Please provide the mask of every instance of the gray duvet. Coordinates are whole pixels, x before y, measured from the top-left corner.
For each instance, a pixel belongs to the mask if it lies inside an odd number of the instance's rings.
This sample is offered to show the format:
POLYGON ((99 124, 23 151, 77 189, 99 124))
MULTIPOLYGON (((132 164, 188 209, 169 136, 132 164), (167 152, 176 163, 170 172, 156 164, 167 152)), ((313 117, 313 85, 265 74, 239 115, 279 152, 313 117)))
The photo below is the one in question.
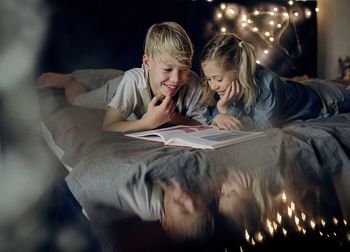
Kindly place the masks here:
POLYGON ((64 150, 63 161, 74 169, 66 178, 69 187, 82 206, 91 216, 98 205, 105 205, 115 210, 112 214, 124 212, 126 216, 134 214, 131 207, 124 197, 131 197, 136 200, 149 194, 148 189, 145 185, 150 177, 175 177, 190 189, 197 193, 202 193, 207 196, 215 194, 222 180, 230 169, 237 169, 250 172, 263 181, 266 189, 273 195, 277 195, 288 186, 297 191, 301 188, 312 188, 317 187, 334 189, 335 194, 323 194, 329 198, 319 200, 317 207, 322 207, 319 202, 336 207, 340 204, 343 216, 349 217, 350 201, 349 191, 350 163, 350 114, 340 114, 331 118, 291 124, 281 128, 273 128, 266 131, 266 136, 215 150, 203 150, 197 149, 165 146, 160 143, 150 142, 127 137, 119 133, 103 132, 100 127, 104 111, 74 107, 66 105, 61 94, 52 94, 47 91, 41 98, 42 116, 43 121, 52 134, 57 145, 64 150))

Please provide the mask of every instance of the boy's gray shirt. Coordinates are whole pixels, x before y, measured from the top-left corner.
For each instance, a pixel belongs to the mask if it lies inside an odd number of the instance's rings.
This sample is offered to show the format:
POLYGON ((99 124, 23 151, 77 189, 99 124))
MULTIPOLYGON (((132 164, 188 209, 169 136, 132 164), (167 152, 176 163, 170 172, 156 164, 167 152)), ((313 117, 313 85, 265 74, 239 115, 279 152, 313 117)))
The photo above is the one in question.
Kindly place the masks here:
MULTIPOLYGON (((129 120, 136 120, 141 118, 146 112, 149 104, 152 98, 149 82, 148 71, 143 67, 141 68, 136 68, 126 71, 122 79, 116 78, 110 80, 108 84, 111 86, 118 86, 114 95, 108 106, 118 110, 123 116, 129 120)), ((199 77, 194 72, 190 71, 189 76, 189 81, 179 90, 176 103, 176 106, 180 114, 187 117, 195 120, 203 124, 207 124, 209 115, 208 108, 200 102, 202 91, 199 77)))

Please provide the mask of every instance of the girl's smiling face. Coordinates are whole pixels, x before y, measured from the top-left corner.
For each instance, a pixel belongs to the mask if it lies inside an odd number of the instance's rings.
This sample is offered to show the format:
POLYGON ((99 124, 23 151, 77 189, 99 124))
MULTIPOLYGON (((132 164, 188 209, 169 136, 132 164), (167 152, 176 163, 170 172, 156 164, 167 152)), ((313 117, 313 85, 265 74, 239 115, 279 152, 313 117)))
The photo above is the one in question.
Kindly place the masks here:
POLYGON ((226 90, 232 82, 238 80, 239 78, 239 73, 238 69, 229 70, 225 70, 222 64, 219 63, 215 61, 209 61, 202 64, 202 69, 205 76, 211 89, 212 90, 219 94, 220 98, 224 95, 226 90))

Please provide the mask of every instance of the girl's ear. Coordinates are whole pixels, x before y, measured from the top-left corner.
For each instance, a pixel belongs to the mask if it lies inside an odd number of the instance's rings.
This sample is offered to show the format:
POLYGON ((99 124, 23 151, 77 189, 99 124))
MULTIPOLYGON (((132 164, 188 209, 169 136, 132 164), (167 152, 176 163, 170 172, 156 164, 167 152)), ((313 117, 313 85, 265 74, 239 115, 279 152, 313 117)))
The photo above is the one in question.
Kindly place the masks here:
POLYGON ((143 57, 142 61, 144 66, 145 66, 148 71, 150 68, 150 57, 146 54, 144 54, 143 57))

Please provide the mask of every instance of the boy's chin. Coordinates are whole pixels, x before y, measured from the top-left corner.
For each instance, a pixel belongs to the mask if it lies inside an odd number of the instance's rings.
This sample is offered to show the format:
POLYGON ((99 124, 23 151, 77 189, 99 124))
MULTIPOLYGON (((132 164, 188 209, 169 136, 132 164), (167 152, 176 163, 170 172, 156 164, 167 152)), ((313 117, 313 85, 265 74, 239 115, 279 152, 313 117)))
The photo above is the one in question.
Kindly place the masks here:
POLYGON ((168 96, 172 97, 176 95, 177 92, 172 92, 167 90, 162 92, 161 91, 161 95, 165 97, 164 98, 167 96, 168 96))

